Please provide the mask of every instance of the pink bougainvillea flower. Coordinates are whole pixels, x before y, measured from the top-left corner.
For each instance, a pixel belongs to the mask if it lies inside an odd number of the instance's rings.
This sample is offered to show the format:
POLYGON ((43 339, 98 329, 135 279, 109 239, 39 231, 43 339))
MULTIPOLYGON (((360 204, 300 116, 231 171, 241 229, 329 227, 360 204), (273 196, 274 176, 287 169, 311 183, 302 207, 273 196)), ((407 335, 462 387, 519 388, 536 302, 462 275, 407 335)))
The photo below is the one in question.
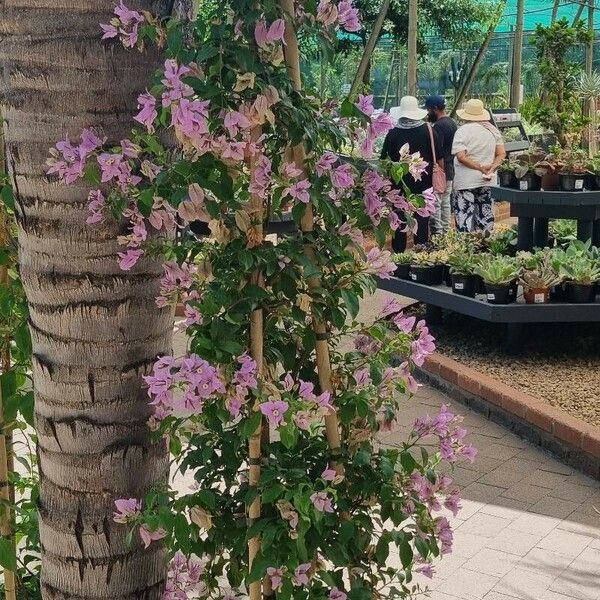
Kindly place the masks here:
POLYGON ((389 279, 396 270, 396 266, 390 257, 392 256, 390 252, 386 250, 380 250, 377 246, 368 251, 366 263, 368 273, 376 274, 383 279, 389 279))
POLYGON ((338 160, 338 156, 331 152, 325 152, 319 159, 316 164, 315 169, 319 177, 323 176, 327 172, 331 171, 332 167, 338 160))
POLYGON ((284 190, 282 194, 283 197, 289 196, 306 204, 306 203, 310 202, 310 195, 308 190, 311 188, 311 183, 306 179, 302 179, 284 190))
POLYGON ((146 91, 146 92, 138 96, 137 100, 140 111, 133 119, 145 126, 149 132, 153 132, 154 130, 153 124, 158 115, 156 108, 156 98, 146 91))
POLYGON ((188 66, 182 65, 178 65, 177 61, 173 59, 167 59, 164 64, 164 78, 162 82, 167 89, 162 95, 162 105, 168 108, 171 104, 189 96, 193 95, 193 89, 187 84, 180 79, 188 74, 192 71, 188 66))
POLYGON ((356 384, 355 387, 359 390, 371 384, 372 382, 370 375, 369 367, 365 367, 360 369, 355 372, 353 376, 356 384))
POLYGON ((337 475, 336 471, 334 469, 328 468, 326 469, 325 469, 321 475, 321 478, 325 480, 326 481, 334 481, 337 475))
POLYGON ((359 94, 358 99, 356 103, 357 108, 367 116, 371 116, 374 112, 374 108, 373 104, 374 96, 372 95, 367 95, 359 94))
POLYGON ((113 516, 113 520, 118 523, 124 524, 128 522, 139 515, 141 510, 142 502, 134 498, 129 499, 119 499, 114 502, 116 510, 113 516))
POLYGON ((393 316, 392 321, 400 331, 407 334, 413 331, 416 321, 416 316, 407 316, 400 312, 393 316))
POLYGON ((289 407, 287 402, 279 400, 271 400, 261 404, 260 409, 262 414, 267 417, 270 425, 277 428, 284 422, 284 416, 289 407))
POLYGON ((309 578, 309 574, 312 566, 311 563, 305 563, 300 565, 295 569, 294 574, 293 581, 295 585, 300 586, 307 586, 310 580, 309 578))
POLYGON ((430 579, 432 579, 435 572, 433 567, 431 563, 426 563, 416 567, 416 572, 420 573, 426 577, 430 579))
POLYGON ((403 309, 402 305, 394 298, 390 296, 386 301, 382 308, 381 312, 379 314, 379 318, 381 319, 394 314, 401 312, 403 309))
POLYGON ((153 531, 149 529, 147 525, 140 525, 139 533, 142 540, 145 548, 149 547, 153 541, 157 541, 162 539, 166 537, 167 533, 164 529, 160 528, 153 531))
POLYGON ((347 600, 347 594, 340 590, 336 587, 335 587, 330 590, 330 591, 328 596, 329 600, 347 600))
POLYGON ((332 184, 334 188, 344 190, 352 188, 355 186, 354 172, 352 166, 348 163, 347 163, 332 170, 330 176, 332 184))
POLYGON ((326 492, 320 491, 321 492, 316 492, 311 495, 310 499, 314 506, 317 511, 327 513, 332 513, 334 512, 331 498, 330 498, 326 492))
POLYGON ((245 130, 251 127, 251 123, 247 117, 240 112, 236 111, 230 111, 225 114, 224 121, 224 127, 228 130, 230 137, 235 137, 240 130, 245 130))
POLYGON ((353 6, 352 0, 343 0, 338 3, 339 23, 341 27, 350 32, 356 32, 360 30, 362 26, 360 20, 359 10, 353 6))
POLYGON ((283 581, 283 577, 284 573, 282 568, 269 567, 267 570, 267 575, 270 580, 273 591, 278 591, 282 587, 283 581))
POLYGON ((126 252, 118 254, 119 260, 119 265, 122 270, 127 271, 131 269, 139 260, 144 253, 144 251, 140 249, 128 249, 126 252))
POLYGON ((118 30, 115 25, 108 23, 110 24, 99 24, 103 32, 103 35, 101 39, 109 39, 114 38, 118 36, 118 30))
POLYGON ((260 48, 267 51, 270 44, 281 41, 284 42, 285 22, 283 19, 278 19, 269 26, 267 28, 267 24, 264 19, 257 22, 255 28, 255 39, 260 48))
POLYGON ((308 411, 298 411, 294 416, 294 422, 299 429, 306 431, 310 430, 311 425, 313 421, 313 417, 311 415, 308 411))
POLYGON ((104 216, 103 212, 105 208, 105 198, 100 190, 93 190, 89 192, 88 199, 88 208, 89 214, 86 220, 86 224, 94 224, 104 222, 104 216))

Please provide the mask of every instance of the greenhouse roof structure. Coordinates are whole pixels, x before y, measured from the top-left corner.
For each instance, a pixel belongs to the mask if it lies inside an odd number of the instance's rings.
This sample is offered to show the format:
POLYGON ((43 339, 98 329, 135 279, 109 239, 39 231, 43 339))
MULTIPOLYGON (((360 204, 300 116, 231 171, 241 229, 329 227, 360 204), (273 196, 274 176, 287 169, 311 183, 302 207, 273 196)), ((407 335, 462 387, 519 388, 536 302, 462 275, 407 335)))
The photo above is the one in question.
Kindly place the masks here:
MULTIPOLYGON (((554 4, 553 0, 526 0, 525 7, 525 16, 524 20, 525 30, 534 30, 537 24, 549 25, 554 4)), ((497 31, 502 32, 510 31, 515 26, 517 9, 516 11, 517 0, 508 0, 507 6, 497 31)), ((558 14, 558 18, 566 17, 572 20, 577 13, 580 4, 583 2, 587 4, 587 0, 562 0, 558 14)), ((581 18, 587 18, 587 9, 585 9, 581 18)))

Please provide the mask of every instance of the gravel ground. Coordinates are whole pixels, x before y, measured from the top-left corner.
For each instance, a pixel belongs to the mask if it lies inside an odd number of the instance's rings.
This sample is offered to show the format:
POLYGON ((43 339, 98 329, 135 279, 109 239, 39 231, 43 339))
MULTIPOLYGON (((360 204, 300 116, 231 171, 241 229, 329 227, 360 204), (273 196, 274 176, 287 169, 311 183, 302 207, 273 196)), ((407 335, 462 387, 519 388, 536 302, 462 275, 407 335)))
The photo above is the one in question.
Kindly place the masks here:
POLYGON ((522 354, 517 357, 507 355, 502 349, 504 331, 503 327, 453 313, 444 313, 444 324, 431 327, 440 352, 462 363, 482 371, 510 385, 542 399, 589 423, 600 426, 600 324, 593 323, 571 324, 528 324, 523 335, 524 345, 522 354))

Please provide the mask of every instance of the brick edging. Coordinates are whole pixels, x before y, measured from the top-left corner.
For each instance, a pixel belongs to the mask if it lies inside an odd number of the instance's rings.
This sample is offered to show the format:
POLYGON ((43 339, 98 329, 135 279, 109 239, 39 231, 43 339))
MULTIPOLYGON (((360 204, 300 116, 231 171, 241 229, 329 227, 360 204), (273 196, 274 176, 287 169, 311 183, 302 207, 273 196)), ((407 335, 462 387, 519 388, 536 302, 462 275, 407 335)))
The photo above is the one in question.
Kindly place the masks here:
POLYGON ((484 414, 492 420, 507 426, 517 434, 543 447, 575 467, 595 477, 600 479, 600 428, 586 423, 582 420, 572 416, 540 399, 527 394, 487 375, 439 353, 435 353, 428 357, 424 365, 419 371, 422 376, 435 386, 442 388, 457 400, 484 414))

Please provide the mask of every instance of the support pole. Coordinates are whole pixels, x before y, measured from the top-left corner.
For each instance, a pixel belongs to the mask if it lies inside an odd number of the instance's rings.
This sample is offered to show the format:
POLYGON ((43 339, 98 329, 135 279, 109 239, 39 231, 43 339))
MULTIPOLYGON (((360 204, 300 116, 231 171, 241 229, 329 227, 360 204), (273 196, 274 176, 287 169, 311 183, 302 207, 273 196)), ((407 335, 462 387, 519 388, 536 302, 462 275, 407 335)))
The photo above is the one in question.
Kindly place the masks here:
POLYGON ((383 105, 383 110, 386 111, 391 89, 392 82, 393 80, 395 67, 397 63, 396 62, 396 51, 393 51, 391 58, 390 71, 386 88, 383 105))
MULTIPOLYGON (((584 144, 586 146, 590 156, 594 156, 597 151, 597 105, 598 97, 591 95, 584 99, 584 114, 590 121, 586 129, 584 144)), ((588 27, 591 37, 586 45, 585 52, 585 73, 590 78, 593 72, 595 34, 594 28, 595 22, 595 0, 588 0, 588 27)))
POLYGON ((510 100, 510 107, 518 109, 520 105, 521 99, 522 62, 523 48, 524 22, 524 16, 525 0, 518 0, 517 7, 517 17, 513 48, 512 70, 510 100))
MULTIPOLYGON (((263 375, 264 367, 264 347, 263 314, 262 308, 252 311, 250 323, 250 354, 257 364, 257 374, 259 385, 263 375)), ((253 434, 249 441, 249 488, 258 488, 260 481, 260 468, 262 433, 262 423, 253 434)), ((250 218, 253 225, 255 239, 259 244, 264 240, 263 221, 264 211, 262 198, 255 194, 250 200, 250 218)), ((248 508, 248 517, 251 524, 261 517, 261 502, 260 495, 257 495, 248 508)), ((256 536, 248 541, 249 559, 249 570, 251 570, 254 561, 260 549, 260 537, 256 536)), ((260 580, 249 584, 249 600, 262 600, 263 585, 260 580)), ((259 270, 251 275, 251 283, 263 287, 264 283, 263 275, 259 270)), ((262 128, 258 127, 252 131, 252 141, 258 140, 262 132, 262 128)), ((251 164, 251 170, 255 166, 251 164)))
MULTIPOLYGON (((377 43, 392 0, 383 0, 378 16, 375 22, 369 39, 363 53, 358 69, 351 87, 350 96, 354 96, 358 91, 377 43)), ((293 10, 290 14, 294 15, 293 10)), ((288 63, 288 69, 290 68, 288 63)))
MULTIPOLYGON (((285 34, 285 60, 294 91, 301 92, 301 81, 298 42, 294 26, 294 0, 279 0, 281 6, 287 17, 287 24, 285 34)), ((333 395, 334 390, 332 379, 330 353, 327 338, 328 334, 326 325, 318 316, 313 313, 312 322, 315 335, 315 349, 319 384, 322 392, 329 392, 333 395)), ((337 412, 333 411, 325 417, 326 435, 329 446, 334 457, 338 453, 341 446, 341 440, 337 412)), ((314 230, 314 216, 312 203, 308 202, 301 223, 301 228, 305 239, 310 239, 314 230)), ((306 173, 304 145, 300 144, 293 149, 296 165, 306 173)), ((304 253, 310 262, 317 264, 314 246, 308 240, 304 246, 304 253)), ((308 280, 309 289, 314 290, 320 286, 320 277, 313 277, 308 280)), ((332 465, 340 475, 343 471, 342 467, 333 460, 332 465)))
POLYGON ((468 74, 458 94, 450 116, 456 116, 456 112, 460 107, 466 96, 478 72, 484 57, 500 20, 506 4, 506 0, 498 7, 496 17, 490 26, 468 74))
POLYGON ((560 0, 554 0, 553 8, 551 18, 551 23, 553 24, 557 19, 560 0))
POLYGON ((417 96, 417 31, 418 9, 418 0, 409 0, 408 42, 408 57, 407 61, 408 83, 408 95, 417 96))

